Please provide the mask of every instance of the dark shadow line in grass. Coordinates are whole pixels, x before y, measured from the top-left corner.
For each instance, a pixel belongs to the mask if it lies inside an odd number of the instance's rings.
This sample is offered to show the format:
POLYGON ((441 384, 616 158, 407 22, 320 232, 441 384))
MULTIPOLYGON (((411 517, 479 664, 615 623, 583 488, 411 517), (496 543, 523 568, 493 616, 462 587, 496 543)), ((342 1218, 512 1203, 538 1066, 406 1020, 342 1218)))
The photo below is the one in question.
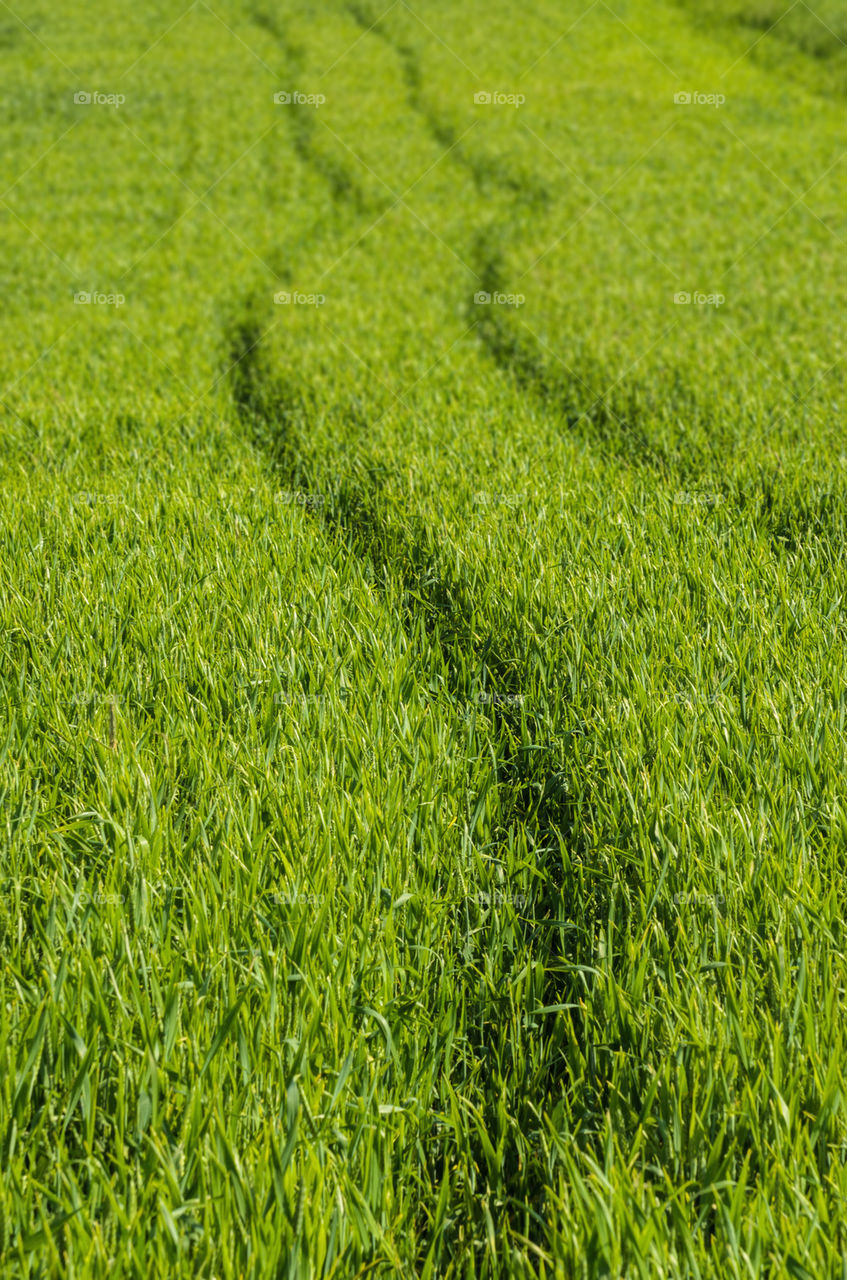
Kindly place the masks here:
MULTIPOLYGON (((532 904, 530 915, 515 917, 515 927, 522 939, 521 954, 544 956, 546 975, 540 1004, 545 1008, 527 1034, 536 1045, 556 1044, 556 1053, 543 1065, 538 1086, 546 1093, 562 1090, 571 1070, 558 1048, 565 1031, 556 1023, 566 1008, 571 1037, 581 1042, 585 1027, 579 999, 585 995, 583 955, 578 951, 579 932, 571 927, 549 927, 561 917, 562 846, 574 850, 583 838, 579 808, 560 783, 566 755, 573 751, 578 733, 561 734, 555 744, 521 707, 520 660, 512 655, 515 646, 492 634, 481 638, 474 627, 471 590, 450 567, 451 558, 425 522, 392 523, 389 517, 392 477, 387 469, 361 461, 347 475, 337 478, 329 501, 306 509, 328 534, 372 566, 376 583, 399 585, 403 596, 403 623, 413 645, 422 630, 438 649, 453 701, 470 702, 476 688, 494 686, 503 699, 491 703, 493 748, 498 790, 503 803, 497 837, 505 845, 517 829, 526 833, 529 846, 537 850, 540 879, 547 888, 532 904)), ((233 394, 241 427, 284 483, 312 492, 321 489, 322 473, 307 444, 309 416, 316 410, 307 390, 285 384, 264 366, 259 322, 247 318, 232 330, 233 394)), ((468 1025, 468 1042, 479 1062, 518 1051, 497 1043, 498 1029, 508 1003, 507 991, 494 995, 478 985, 474 989, 481 1003, 468 1025)), ((587 1050, 589 1086, 583 1096, 582 1115, 597 1120, 609 1100, 603 1073, 587 1050)), ((526 1187, 527 1174, 516 1157, 505 1176, 529 1198, 543 1192, 541 1183, 526 1187)), ((444 1146, 431 1169, 434 1180, 440 1175, 448 1155, 444 1146)))
POLYGON ((423 75, 419 53, 414 47, 392 36, 386 14, 376 20, 366 12, 359 0, 350 0, 346 8, 364 33, 382 39, 399 60, 409 107, 420 117, 433 140, 453 162, 461 166, 469 173, 478 192, 483 195, 495 188, 510 194, 516 202, 537 207, 549 204, 552 196, 548 185, 532 174, 515 172, 496 157, 487 157, 481 152, 474 152, 462 144, 462 137, 451 122, 437 112, 424 90, 423 75))
MULTIPOLYGON (((314 172, 327 187, 334 205, 351 210, 359 217, 383 211, 369 197, 353 175, 343 163, 316 145, 316 118, 313 110, 291 105, 286 112, 294 151, 303 164, 314 172)), ((293 80, 303 75, 304 67, 303 49, 291 42, 283 26, 269 9, 258 6, 250 11, 251 20, 274 39, 282 56, 287 73, 293 80)))

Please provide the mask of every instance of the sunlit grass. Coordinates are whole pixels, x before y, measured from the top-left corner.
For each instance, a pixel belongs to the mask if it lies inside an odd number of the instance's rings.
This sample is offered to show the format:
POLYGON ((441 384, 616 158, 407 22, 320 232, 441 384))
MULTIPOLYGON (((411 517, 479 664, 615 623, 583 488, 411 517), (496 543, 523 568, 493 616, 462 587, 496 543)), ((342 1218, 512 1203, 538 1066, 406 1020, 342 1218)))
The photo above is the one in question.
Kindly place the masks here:
POLYGON ((7 102, 0 535, 0 884, 0 1142, 0 1263, 9 1276, 819 1276, 840 1274, 846 1252, 844 1070, 845 488, 843 442, 841 112, 824 96, 799 8, 771 54, 742 55, 766 16, 666 4, 581 6, 291 9, 222 5, 35 9, 0 25, 7 102), (719 108, 673 101, 687 90, 726 96, 719 108), (326 96, 324 105, 273 103, 278 91, 326 96), (97 90, 126 102, 75 106, 74 92, 97 90), (526 97, 521 106, 474 101, 496 91, 526 97), (75 303, 81 291, 124 301, 75 303))

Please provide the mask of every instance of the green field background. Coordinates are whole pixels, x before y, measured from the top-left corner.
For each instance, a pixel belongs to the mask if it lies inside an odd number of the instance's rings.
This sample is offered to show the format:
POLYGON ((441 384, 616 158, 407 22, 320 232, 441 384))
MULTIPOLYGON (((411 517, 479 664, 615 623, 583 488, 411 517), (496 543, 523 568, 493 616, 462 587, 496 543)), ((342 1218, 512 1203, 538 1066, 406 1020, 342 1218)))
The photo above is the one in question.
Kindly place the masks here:
POLYGON ((37 4, 1 6, 3 311, 0 317, 0 940, 0 1269, 5 1276, 411 1277, 818 1277, 847 1275, 844 864, 847 830, 845 315, 847 22, 842 4, 686 2, 340 3, 37 4))

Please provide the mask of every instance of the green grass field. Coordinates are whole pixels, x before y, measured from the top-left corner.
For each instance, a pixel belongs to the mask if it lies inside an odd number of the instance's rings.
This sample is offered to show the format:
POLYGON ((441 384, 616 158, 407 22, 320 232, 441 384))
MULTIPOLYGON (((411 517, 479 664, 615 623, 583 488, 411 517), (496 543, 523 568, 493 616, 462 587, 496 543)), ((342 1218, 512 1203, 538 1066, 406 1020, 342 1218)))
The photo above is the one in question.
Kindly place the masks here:
POLYGON ((847 444, 844 437, 847 210, 847 13, 840 1, 535 0, 530 4, 328 0, 320 9, 257 0, 1 6, 3 286, 0 326, 0 700, 0 1275, 38 1277, 773 1278, 847 1277, 847 1034, 844 1021, 847 816, 847 444))

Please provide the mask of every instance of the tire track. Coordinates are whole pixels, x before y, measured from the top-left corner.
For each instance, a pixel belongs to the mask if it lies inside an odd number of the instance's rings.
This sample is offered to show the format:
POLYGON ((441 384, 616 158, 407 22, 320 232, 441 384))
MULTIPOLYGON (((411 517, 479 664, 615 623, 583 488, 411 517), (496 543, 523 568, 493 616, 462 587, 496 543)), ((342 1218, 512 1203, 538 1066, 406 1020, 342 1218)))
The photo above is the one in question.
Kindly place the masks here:
MULTIPOLYGON (((333 205, 337 208, 350 209, 359 217, 365 217, 383 210, 366 193, 348 167, 317 145, 318 132, 315 113, 292 108, 287 115, 294 150, 300 161, 327 185, 333 205)), ((252 9, 249 15, 253 23, 274 39, 282 56, 286 73, 293 83, 304 74, 304 50, 291 42, 283 26, 274 14, 265 9, 252 9)))
MULTIPOLYGON (((666 475, 678 473, 684 456, 672 443, 664 444, 646 425, 650 418, 659 418, 665 408, 646 387, 630 381, 616 392, 612 403, 613 378, 601 362, 581 355, 576 369, 556 365, 533 334, 503 308, 478 307, 469 296, 464 310, 492 364, 537 403, 542 412, 570 434, 580 433, 589 447, 598 447, 603 456, 666 475)), ((494 193, 507 198, 509 209, 526 213, 547 208, 553 199, 549 186, 532 174, 516 172, 500 160, 472 150, 426 98, 419 52, 390 33, 385 19, 370 15, 357 0, 349 0, 345 7, 363 33, 379 38, 399 60, 410 108, 451 164, 469 177, 478 196, 486 200, 494 193)), ((345 164, 318 147, 315 121, 308 112, 291 112, 292 141, 299 159, 324 182, 334 207, 362 219, 388 210, 391 202, 374 203, 345 164)), ((506 246, 515 237, 505 216, 475 231, 468 257, 483 290, 491 294, 510 290, 503 268, 506 246)), ((303 74, 304 50, 292 43, 276 17, 259 8, 252 13, 253 21, 276 40, 291 75, 303 74)), ((693 450, 687 440, 684 467, 689 474, 698 474, 715 461, 711 452, 693 450)))
POLYGON ((462 137, 448 120, 438 114, 426 96, 423 85, 423 74, 418 53, 413 47, 392 37, 384 20, 370 16, 356 0, 347 4, 348 11, 365 34, 371 34, 381 39, 396 56, 401 67, 409 107, 422 120, 435 143, 450 155, 450 159, 469 173, 479 194, 484 196, 496 189, 517 201, 535 207, 550 205, 552 195, 549 186, 532 173, 518 174, 472 151, 462 143, 462 137))
MULTIPOLYGON (((609 401, 614 382, 600 361, 581 358, 577 370, 555 365, 533 333, 510 317, 505 308, 480 307, 470 298, 464 310, 468 320, 475 322, 477 337, 496 367, 536 401, 540 408, 570 433, 581 432, 589 445, 598 447, 605 456, 636 466, 665 473, 673 471, 680 461, 677 452, 659 442, 644 423, 652 415, 659 416, 663 407, 646 387, 631 383, 613 406, 609 401)), ((499 159, 472 150, 450 122, 438 113, 425 94, 420 57, 416 49, 391 35, 386 18, 369 14, 358 0, 350 0, 346 7, 362 31, 380 38, 396 56, 401 66, 410 109, 420 117, 435 143, 447 153, 450 161, 469 175, 479 198, 488 199, 493 192, 508 198, 510 211, 530 214, 549 208, 554 197, 550 186, 531 172, 518 172, 499 159)), ((507 245, 519 236, 506 216, 475 232, 469 260, 483 291, 492 294, 511 291, 502 267, 507 245)), ((692 470, 697 471, 713 459, 702 454, 693 459, 692 470)))
MULTIPOLYGON (((402 522, 392 518, 403 490, 379 458, 360 452, 342 474, 330 477, 310 442, 309 422, 321 408, 319 389, 274 369, 263 340, 262 306, 250 297, 226 333, 233 400, 239 426, 286 487, 325 493, 329 501, 311 513, 330 539, 372 566, 376 583, 395 584, 402 594, 402 621, 412 646, 435 646, 452 700, 469 704, 479 689, 493 690, 491 748, 496 789, 501 804, 495 849, 523 839, 536 853, 540 890, 525 918, 515 917, 514 969, 498 975, 501 986, 494 992, 479 977, 485 970, 485 951, 457 960, 468 1000, 464 1031, 467 1051, 478 1064, 496 1062, 499 1077, 524 1080, 527 1061, 536 1071, 531 1088, 513 1090, 518 1130, 529 1133, 539 1123, 535 1103, 573 1090, 572 1048, 587 1065, 579 1084, 587 1141, 599 1125, 610 1096, 606 1070, 615 1044, 592 1045, 589 1013, 595 928, 604 909, 602 889, 587 900, 568 869, 586 857, 591 836, 583 801, 576 801, 562 783, 567 773, 582 767, 588 715, 566 732, 549 730, 540 717, 515 709, 530 683, 521 641, 509 633, 480 635, 475 621, 474 584, 455 568, 455 559, 427 523, 404 510, 402 522), (515 1041, 507 1035, 511 982, 521 965, 538 975, 531 986, 538 1012, 515 1041)), ((493 319, 483 325, 483 343, 503 371, 550 405, 562 389, 549 378, 536 351, 517 347, 493 319)), ((510 1144, 503 1175, 511 1204, 539 1204, 541 1224, 548 1184, 541 1163, 521 1157, 510 1144)), ((296 134, 302 157, 325 180, 334 202, 357 214, 363 210, 350 182, 338 180, 313 155, 313 132, 307 125, 296 134)), ((453 145, 454 136, 423 104, 420 71, 413 51, 402 49, 409 100, 439 145, 453 145)), ((483 281, 498 286, 503 227, 477 234, 476 251, 483 281)), ((431 1184, 437 1188, 450 1164, 450 1138, 429 1134, 427 1158, 431 1184)), ((451 154, 481 191, 492 178, 489 167, 468 159, 460 142, 451 154)), ((497 176, 497 181, 512 201, 544 199, 543 194, 497 176)), ((491 1133, 498 1130, 497 1100, 487 1089, 482 1119, 491 1133)), ((469 1123, 465 1140, 471 1142, 478 1168, 486 1168, 485 1146, 469 1123)), ((535 1223, 537 1242, 545 1240, 535 1223)))
MULTIPOLYGON (((532 1090, 519 1097, 517 1122, 525 1133, 537 1123, 537 1098, 562 1095, 573 1075, 562 1044, 576 1041, 590 1064, 590 1086, 583 1085, 583 1114, 598 1123, 609 1097, 600 1058, 606 1047, 587 1044, 587 1018, 578 1005, 587 995, 585 974, 593 958, 572 940, 592 937, 603 906, 599 897, 581 902, 577 883, 566 879, 565 865, 585 855, 587 839, 579 806, 562 783, 586 729, 585 724, 552 738, 540 719, 517 708, 528 685, 520 643, 494 632, 481 638, 474 623, 473 586, 451 566, 454 560, 425 521, 404 514, 403 524, 390 518, 398 499, 392 476, 366 458, 327 487, 325 472, 309 444, 309 419, 314 407, 308 390, 274 378, 259 339, 263 326, 249 315, 231 334, 230 353, 235 362, 234 396, 242 429, 268 459, 268 465, 286 486, 327 493, 328 502, 310 513, 333 542, 372 565, 374 582, 399 586, 403 597, 402 621, 412 647, 421 652, 434 645, 453 703, 472 703, 479 689, 494 690, 490 747, 501 810, 492 857, 523 839, 536 851, 539 891, 522 917, 515 916, 513 969, 502 972, 497 992, 479 983, 485 968, 485 935, 481 933, 477 951, 458 961, 467 996, 466 1050, 478 1064, 497 1062, 501 1077, 523 1079, 524 1061, 542 1064, 532 1090), (503 1035, 511 1006, 510 986, 530 964, 542 967, 534 995, 540 1012, 516 1043, 503 1035), (569 919, 563 919, 563 900, 569 905, 569 919)), ((513 1202, 544 1204, 546 1186, 542 1170, 510 1149, 503 1172, 513 1202)), ((428 1153, 431 1182, 437 1188, 450 1164, 450 1137, 433 1135, 428 1153)), ((488 1093, 483 1118, 491 1133, 498 1129, 496 1099, 488 1093)), ((470 1133, 479 1168, 485 1168, 485 1144, 470 1133)))

